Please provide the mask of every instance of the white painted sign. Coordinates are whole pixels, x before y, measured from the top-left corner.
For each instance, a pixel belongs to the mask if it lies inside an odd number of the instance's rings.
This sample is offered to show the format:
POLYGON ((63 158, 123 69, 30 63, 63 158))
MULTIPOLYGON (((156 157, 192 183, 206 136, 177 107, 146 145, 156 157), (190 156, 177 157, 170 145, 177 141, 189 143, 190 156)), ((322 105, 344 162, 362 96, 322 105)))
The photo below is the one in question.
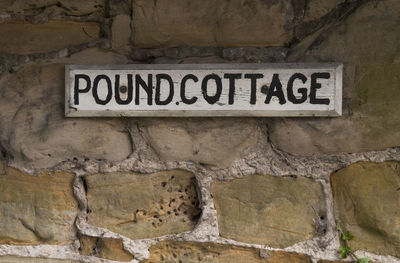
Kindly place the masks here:
POLYGON ((326 63, 324 64, 189 64, 169 65, 165 64, 151 65, 106 65, 102 66, 84 65, 74 65, 66 66, 66 95, 65 112, 67 117, 100 116, 340 116, 342 111, 342 64, 326 63))

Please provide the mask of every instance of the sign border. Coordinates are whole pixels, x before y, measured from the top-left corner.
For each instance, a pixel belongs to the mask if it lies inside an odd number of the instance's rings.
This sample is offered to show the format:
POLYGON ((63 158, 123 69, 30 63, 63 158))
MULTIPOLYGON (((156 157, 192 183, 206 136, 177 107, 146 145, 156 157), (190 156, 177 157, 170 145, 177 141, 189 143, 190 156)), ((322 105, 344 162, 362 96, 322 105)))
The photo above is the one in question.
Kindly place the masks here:
POLYGON ((258 64, 252 63, 228 63, 226 64, 136 64, 114 65, 110 64, 98 65, 65 65, 65 116, 68 117, 317 117, 336 117, 342 115, 342 98, 343 76, 343 63, 262 63, 258 64), (334 99, 335 101, 334 110, 328 111, 302 110, 276 110, 272 111, 266 110, 221 110, 217 111, 213 110, 198 110, 194 111, 178 110, 137 110, 131 111, 127 110, 119 111, 115 110, 94 111, 90 110, 86 111, 78 111, 70 105, 70 85, 72 81, 70 74, 70 70, 130 70, 205 70, 216 69, 220 70, 229 69, 290 69, 312 69, 314 68, 334 68, 336 74, 334 80, 335 92, 334 99))

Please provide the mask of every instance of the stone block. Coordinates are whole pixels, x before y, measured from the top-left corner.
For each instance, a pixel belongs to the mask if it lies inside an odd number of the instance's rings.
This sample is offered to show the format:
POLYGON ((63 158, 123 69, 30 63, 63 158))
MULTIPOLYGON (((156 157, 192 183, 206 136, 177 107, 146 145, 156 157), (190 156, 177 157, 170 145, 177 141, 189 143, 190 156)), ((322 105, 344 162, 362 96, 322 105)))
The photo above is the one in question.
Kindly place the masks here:
POLYGON ((130 16, 126 15, 118 15, 113 19, 112 28, 112 48, 117 51, 122 49, 123 50, 129 50, 129 46, 131 37, 131 20, 130 16))
POLYGON ((349 166, 334 173, 331 177, 331 181, 334 199, 334 205, 335 215, 339 225, 345 230, 350 231, 354 236, 354 240, 349 241, 350 247, 354 250, 365 250, 376 254, 389 255, 400 257, 400 165, 398 162, 372 163, 361 162, 349 166))
POLYGON ((343 101, 344 107, 343 116, 336 118, 278 118, 270 121, 269 132, 271 141, 279 148, 287 152, 300 155, 329 154, 371 151, 400 146, 400 109, 397 105, 400 98, 399 85, 400 64, 398 44, 400 40, 399 22, 400 2, 396 0, 385 0, 377 2, 367 2, 362 5, 343 21, 329 30, 321 30, 305 39, 292 49, 288 62, 344 62, 344 70, 343 101))
POLYGON ((292 31, 290 27, 293 17, 293 8, 290 1, 286 0, 270 1, 257 0, 253 1, 239 0, 197 0, 188 2, 176 0, 160 0, 156 1, 137 0, 133 1, 133 20, 134 42, 136 46, 149 48, 158 47, 189 46, 283 46, 291 40, 292 31))
POLYGON ((222 237, 248 243, 260 244, 283 248, 314 237, 325 232, 326 211, 323 190, 321 184, 306 178, 279 177, 268 175, 253 175, 227 181, 214 181, 212 188, 212 194, 217 212, 219 232, 222 237))
POLYGON ((180 262, 191 263, 199 262, 212 263, 228 263, 235 262, 258 263, 281 263, 285 262, 298 263, 311 263, 311 259, 307 255, 294 253, 271 251, 264 251, 256 248, 252 248, 212 243, 180 242, 172 241, 164 241, 155 245, 150 248, 150 257, 143 263, 152 263, 165 262, 176 263, 180 262))
POLYGON ((82 64, 89 63, 98 64, 127 63, 127 58, 110 52, 105 52, 98 49, 89 49, 67 58, 56 59, 47 63, 32 63, 22 66, 17 72, 5 74, 0 80, 0 132, 0 143, 8 153, 18 163, 36 168, 49 168, 65 160, 82 159, 97 159, 120 160, 125 159, 131 152, 130 138, 121 119, 81 118, 64 118, 64 95, 65 91, 64 74, 64 64, 82 64))
POLYGON ((123 245, 123 241, 119 239, 107 238, 100 237, 80 236, 79 240, 80 242, 80 247, 79 251, 81 255, 93 256, 106 259, 117 261, 128 262, 134 259, 133 255, 126 251, 123 245))
POLYGON ((6 167, 6 175, 0 175, 0 244, 27 245, 34 245, 43 243, 64 245, 72 243, 76 236, 76 231, 74 226, 74 222, 78 211, 78 205, 72 191, 72 185, 74 174, 62 172, 43 172, 36 176, 27 174, 11 167, 6 167))
POLYGON ((248 119, 204 118, 199 119, 193 118, 188 119, 155 119, 144 121, 139 124, 147 141, 155 151, 163 160, 170 161, 192 161, 219 167, 227 167, 236 159, 240 157, 245 149, 252 146, 257 143, 258 137, 257 125, 254 120, 248 119))
POLYGON ((104 0, 88 0, 84 1, 78 0, 37 0, 33 1, 19 0, 0 0, 0 14, 17 14, 26 13, 29 15, 33 12, 37 10, 39 11, 48 8, 53 8, 53 12, 61 12, 68 15, 75 16, 83 16, 90 15, 94 13, 103 13, 104 5, 104 0))
POLYGON ((53 51, 57 51, 70 46, 88 43, 99 38, 100 38, 100 27, 98 23, 92 22, 51 21, 43 24, 36 24, 20 21, 0 23, 0 53, 24 54, 47 53, 53 51))
POLYGON ((156 237, 168 234, 176 234, 193 229, 201 212, 198 207, 199 202, 194 183, 194 177, 192 173, 180 170, 173 170, 150 174, 114 173, 89 175, 84 177, 87 184, 87 195, 89 212, 88 217, 89 224, 105 228, 130 238, 135 239, 149 238, 156 237))

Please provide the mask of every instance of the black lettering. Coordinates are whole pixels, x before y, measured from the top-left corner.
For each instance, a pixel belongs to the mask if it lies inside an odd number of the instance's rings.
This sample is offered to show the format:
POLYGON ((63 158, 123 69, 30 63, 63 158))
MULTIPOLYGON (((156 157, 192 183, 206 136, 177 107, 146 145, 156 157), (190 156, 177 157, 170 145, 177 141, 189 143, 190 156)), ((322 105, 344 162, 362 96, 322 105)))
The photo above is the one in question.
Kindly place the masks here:
POLYGON ((300 88, 296 91, 301 94, 301 98, 296 98, 296 97, 293 92, 293 84, 296 79, 300 79, 301 80, 303 84, 307 81, 307 77, 304 75, 300 73, 295 73, 289 78, 287 86, 287 92, 288 100, 294 104, 300 104, 306 101, 307 99, 307 88, 300 88))
POLYGON ((147 94, 147 103, 148 105, 152 105, 152 74, 148 74, 148 81, 146 85, 146 83, 141 77, 139 74, 136 74, 135 77, 135 104, 138 105, 139 105, 140 99, 140 93, 139 91, 140 87, 143 87, 147 94))
POLYGON ((174 85, 171 77, 167 74, 157 74, 156 77, 156 85, 155 100, 155 104, 158 105, 165 105, 169 104, 172 100, 174 95, 174 85), (160 97, 161 81, 162 79, 167 80, 169 84, 169 94, 166 100, 162 101, 161 101, 160 97))
POLYGON ((76 76, 75 74, 74 92, 74 103, 75 105, 79 105, 79 93, 87 93, 90 89, 91 83, 90 78, 88 75, 84 74, 77 74, 76 76), (84 79, 86 82, 86 87, 83 89, 79 89, 79 79, 84 79))
POLYGON ((279 74, 274 74, 272 79, 270 87, 269 87, 267 92, 267 96, 265 100, 265 104, 269 104, 271 100, 272 96, 274 96, 278 97, 279 101, 279 104, 285 104, 286 102, 282 88, 282 85, 279 78, 279 74))
POLYGON ((325 79, 329 79, 330 77, 330 73, 328 72, 317 72, 319 73, 314 73, 311 75, 311 79, 310 98, 310 103, 313 104, 322 104, 329 105, 330 101, 330 99, 328 98, 316 98, 316 91, 321 88, 321 84, 317 82, 317 79, 320 78, 325 79))
POLYGON ((128 88, 127 92, 128 92, 126 100, 122 100, 120 94, 120 75, 116 75, 115 78, 115 89, 114 87, 115 94, 115 98, 116 102, 120 105, 126 105, 130 103, 132 101, 133 97, 133 87, 132 74, 128 74, 127 76, 128 80, 128 88))
POLYGON ((97 76, 96 76, 95 80, 94 78, 92 93, 96 103, 101 105, 105 105, 111 100, 112 96, 112 86, 111 81, 107 75, 102 74, 97 76), (107 84, 107 95, 105 99, 106 100, 101 100, 98 95, 98 85, 101 80, 105 80, 107 84))
POLYGON ((202 93, 205 100, 210 104, 215 104, 219 99, 221 95, 222 91, 222 83, 221 79, 218 75, 214 74, 210 74, 205 76, 202 82, 202 93), (216 94, 213 96, 209 96, 207 93, 207 84, 210 79, 211 79, 215 80, 216 86, 216 94))
POLYGON ((180 93, 181 99, 183 103, 188 104, 192 104, 196 102, 198 98, 196 97, 195 96, 189 99, 185 96, 186 81, 189 79, 191 79, 195 82, 198 82, 198 78, 194 75, 192 74, 188 74, 182 79, 180 93))
POLYGON ((257 79, 263 78, 265 76, 262 74, 245 74, 244 77, 251 80, 251 89, 250 104, 256 104, 256 99, 257 83, 256 85, 257 79))
POLYGON ((224 78, 230 79, 229 80, 229 91, 228 100, 228 104, 231 105, 234 103, 235 87, 235 81, 236 79, 240 79, 242 76, 242 74, 230 74, 226 73, 228 74, 224 74, 224 78))

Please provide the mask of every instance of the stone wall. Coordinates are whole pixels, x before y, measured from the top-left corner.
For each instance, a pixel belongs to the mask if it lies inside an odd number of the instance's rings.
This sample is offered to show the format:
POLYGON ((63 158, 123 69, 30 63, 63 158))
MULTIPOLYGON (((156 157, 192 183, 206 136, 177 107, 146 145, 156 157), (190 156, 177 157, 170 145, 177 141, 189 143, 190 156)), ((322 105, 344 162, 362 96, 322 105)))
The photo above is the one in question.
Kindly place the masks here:
POLYGON ((354 234, 350 246, 358 257, 368 257, 375 262, 400 262, 400 88, 400 1, 396 0, 142 0, 35 0, 0 0, 0 262, 329 262, 339 262, 340 226, 354 234), (344 62, 344 113, 342 117, 326 118, 64 118, 64 64, 196 63, 237 63, 241 62, 344 62))

